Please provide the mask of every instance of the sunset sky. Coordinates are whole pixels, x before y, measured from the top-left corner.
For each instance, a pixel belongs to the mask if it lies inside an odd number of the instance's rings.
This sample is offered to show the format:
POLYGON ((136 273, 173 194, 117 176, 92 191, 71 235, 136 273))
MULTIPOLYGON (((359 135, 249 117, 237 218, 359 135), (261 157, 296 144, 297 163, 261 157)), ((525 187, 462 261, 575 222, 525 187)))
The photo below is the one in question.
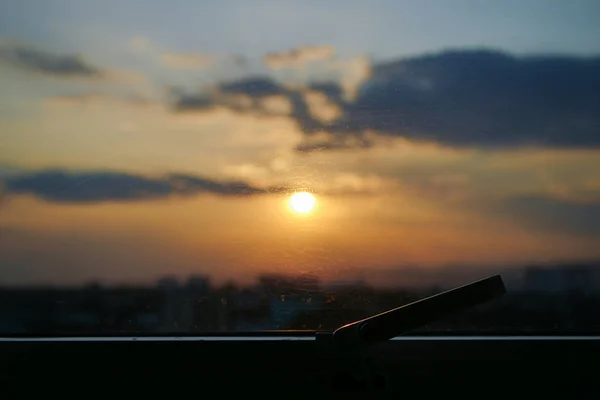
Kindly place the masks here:
POLYGON ((152 282, 164 275, 208 274, 216 280, 250 281, 258 272, 317 273, 327 279, 339 279, 348 271, 362 271, 366 280, 377 271, 408 267, 429 268, 465 265, 490 270, 526 264, 600 260, 600 3, 596 1, 294 1, 116 1, 0 0, 0 285, 85 283, 94 280, 105 282, 152 282), (317 203, 309 212, 299 213, 290 207, 289 197, 298 190, 312 193, 317 203))

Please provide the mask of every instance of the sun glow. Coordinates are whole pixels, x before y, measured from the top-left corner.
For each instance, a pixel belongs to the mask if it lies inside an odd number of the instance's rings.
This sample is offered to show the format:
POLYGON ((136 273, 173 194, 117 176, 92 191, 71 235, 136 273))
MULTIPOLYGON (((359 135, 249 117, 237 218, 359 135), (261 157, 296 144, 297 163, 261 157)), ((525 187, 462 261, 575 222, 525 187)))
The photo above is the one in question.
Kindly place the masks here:
POLYGON ((316 200, 314 196, 307 192, 298 192, 293 194, 289 200, 289 204, 292 210, 297 213, 302 214, 306 214, 311 212, 314 208, 316 204, 316 200))

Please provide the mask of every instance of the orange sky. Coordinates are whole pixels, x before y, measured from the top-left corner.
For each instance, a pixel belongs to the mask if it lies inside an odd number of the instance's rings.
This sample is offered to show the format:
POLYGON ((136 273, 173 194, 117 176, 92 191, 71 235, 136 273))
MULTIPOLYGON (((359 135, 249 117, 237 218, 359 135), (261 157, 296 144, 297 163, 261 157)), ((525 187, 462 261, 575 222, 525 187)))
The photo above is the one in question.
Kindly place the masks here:
POLYGON ((162 275, 208 274, 218 280, 233 279, 248 281, 259 271, 287 273, 315 272, 330 279, 340 278, 335 275, 346 268, 374 269, 395 266, 442 266, 457 264, 501 266, 533 261, 543 262, 599 257, 598 239, 528 231, 515 224, 483 218, 476 214, 444 212, 413 205, 421 213, 404 211, 411 210, 410 200, 394 196, 372 196, 351 198, 318 196, 318 209, 307 215, 294 214, 286 204, 288 197, 275 195, 248 199, 225 199, 208 195, 187 199, 176 199, 127 204, 65 205, 49 204, 25 197, 12 200, 3 207, 1 251, 4 266, 15 266, 2 276, 5 283, 26 283, 30 281, 79 283, 96 279, 109 282, 149 282, 162 275))
MULTIPOLYGON (((252 104, 258 98, 226 95, 207 85, 221 105, 179 112, 168 99, 169 88, 149 77, 148 68, 115 68, 106 58, 102 75, 70 77, 27 71, 9 63, 0 63, 0 105, 6 111, 0 113, 0 179, 6 183, 0 215, 0 284, 83 283, 94 279, 109 282, 152 282, 164 275, 208 274, 218 280, 234 279, 247 281, 263 270, 287 273, 314 272, 333 280, 346 268, 373 270, 407 266, 426 268, 459 264, 490 267, 600 259, 600 229, 589 228, 584 211, 600 205, 600 149, 571 146, 517 146, 509 147, 455 146, 364 129, 370 146, 355 146, 303 153, 297 148, 331 138, 331 132, 303 132, 293 114, 290 99, 280 95, 261 96, 257 112, 252 104), (60 200, 43 196, 45 190, 77 193, 79 185, 94 188, 94 178, 106 172, 149 179, 162 185, 169 173, 223 182, 238 179, 258 191, 279 186, 291 188, 288 193, 259 193, 249 196, 229 196, 210 191, 132 199, 60 200), (55 185, 15 190, 14 176, 33 176, 50 168, 70 173, 87 173, 90 178, 61 188, 55 185), (316 195, 317 208, 306 216, 293 213, 286 204, 295 187, 309 190, 316 195)), ((372 75, 370 61, 364 57, 348 60, 327 60, 326 69, 334 68, 348 102, 372 75)), ((302 83, 280 83, 305 100, 314 119, 333 120, 341 114, 340 106, 302 83)), ((139 62, 160 63, 164 73, 182 80, 181 65, 198 69, 198 77, 207 78, 206 65, 193 58, 166 57, 149 46, 139 62)), ((126 40, 123 50, 133 57, 138 53, 126 40)), ((1 46, 19 46, 5 41, 1 46)))

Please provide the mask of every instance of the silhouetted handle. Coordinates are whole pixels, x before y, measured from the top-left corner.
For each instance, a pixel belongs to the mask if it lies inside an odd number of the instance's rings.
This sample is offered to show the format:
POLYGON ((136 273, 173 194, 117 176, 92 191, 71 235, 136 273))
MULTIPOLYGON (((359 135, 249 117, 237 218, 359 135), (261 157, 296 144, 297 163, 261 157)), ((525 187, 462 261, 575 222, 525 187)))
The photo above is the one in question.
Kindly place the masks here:
POLYGON ((434 321, 451 313, 472 307, 503 295, 506 291, 502 278, 498 275, 465 285, 409 304, 338 328, 333 334, 333 342, 338 345, 345 346, 361 346, 387 340, 434 321))

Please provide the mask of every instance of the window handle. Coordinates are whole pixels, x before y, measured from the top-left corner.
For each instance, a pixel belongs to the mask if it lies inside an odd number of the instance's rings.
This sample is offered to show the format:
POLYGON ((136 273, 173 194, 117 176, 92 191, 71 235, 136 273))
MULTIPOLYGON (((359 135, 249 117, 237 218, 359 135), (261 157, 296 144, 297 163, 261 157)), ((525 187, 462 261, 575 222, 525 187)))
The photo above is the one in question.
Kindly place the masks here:
POLYGON ((388 340, 455 312, 463 310, 488 301, 500 296, 506 292, 504 283, 500 275, 495 275, 400 307, 345 325, 332 332, 318 332, 316 339, 321 342, 326 342, 343 349, 361 347, 388 340))

